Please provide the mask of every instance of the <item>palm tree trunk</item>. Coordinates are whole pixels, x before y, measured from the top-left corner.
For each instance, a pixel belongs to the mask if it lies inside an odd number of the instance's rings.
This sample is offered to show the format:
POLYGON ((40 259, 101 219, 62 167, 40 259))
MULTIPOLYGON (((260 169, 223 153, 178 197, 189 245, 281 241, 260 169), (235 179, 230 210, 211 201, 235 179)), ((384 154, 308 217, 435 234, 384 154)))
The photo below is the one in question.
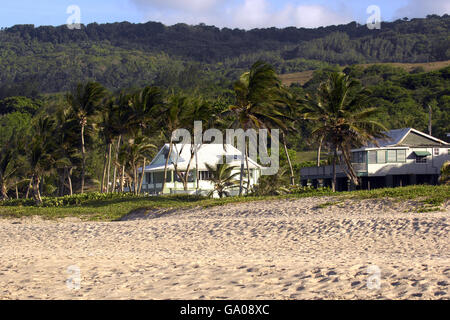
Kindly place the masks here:
POLYGON ((137 163, 133 162, 133 189, 135 196, 137 193, 137 171, 136 164, 137 163))
POLYGON ((107 172, 106 189, 106 193, 109 193, 110 178, 111 172, 111 165, 112 147, 112 143, 109 143, 108 148, 108 168, 107 172))
POLYGON ((124 184, 125 180, 124 182, 125 176, 125 162, 124 162, 121 169, 123 170, 121 170, 120 187, 120 192, 123 193, 124 191, 124 184))
POLYGON ((319 145, 317 152, 317 167, 320 167, 321 163, 321 151, 324 138, 323 136, 320 138, 319 145))
POLYGON ((0 199, 1 201, 5 200, 8 200, 7 190, 5 181, 2 181, 1 186, 1 192, 0 199))
POLYGON ((244 154, 241 153, 241 160, 240 177, 239 194, 239 196, 242 196, 243 192, 243 188, 244 170, 244 165, 246 150, 246 144, 244 144, 244 154))
POLYGON ((143 163, 142 172, 139 185, 138 194, 140 194, 142 189, 143 182, 145 173, 146 159, 144 156, 143 163))
POLYGON ((17 182, 15 186, 16 199, 19 199, 19 195, 17 182))
POLYGON ((84 193, 85 179, 85 167, 86 163, 85 146, 85 141, 84 134, 85 126, 86 125, 82 124, 81 129, 81 134, 82 152, 82 163, 81 182, 81 191, 82 195, 84 193))
POLYGON ((116 149, 114 165, 113 180, 113 187, 112 192, 114 193, 116 190, 117 171, 118 167, 118 160, 120 145, 122 136, 120 135, 119 134, 117 145, 117 149, 116 149))
POLYGON ((104 193, 105 187, 105 181, 107 165, 107 148, 105 148, 104 160, 103 171, 102 175, 101 188, 100 192, 103 193, 104 193))
POLYGON ((336 186, 337 180, 336 169, 337 151, 336 147, 334 147, 333 162, 333 167, 332 174, 333 172, 332 188, 332 192, 336 192, 336 186))
POLYGON ((32 187, 32 184, 33 178, 31 178, 27 189, 26 196, 25 198, 28 199, 29 197, 29 193, 32 187))
POLYGON ((251 177, 250 176, 249 159, 248 152, 248 148, 246 148, 245 158, 246 160, 247 179, 247 187, 246 192, 247 196, 249 194, 250 186, 251 177))
POLYGON ((284 147, 285 152, 290 170, 290 175, 291 185, 294 186, 295 184, 295 175, 293 169, 292 163, 289 155, 287 147, 286 138, 284 133, 282 133, 282 135, 284 147))
POLYGON ((191 152, 191 154, 189 162, 186 170, 185 173, 183 181, 184 192, 188 190, 189 174, 191 164, 195 154, 195 150, 194 152, 191 152))
POLYGON ((198 149, 196 145, 195 151, 195 155, 196 169, 196 193, 198 196, 199 184, 199 178, 198 161, 198 149))
POLYGON ((172 141, 170 141, 169 146, 169 150, 165 164, 164 173, 162 189, 162 192, 164 192, 165 187, 167 178, 166 180, 169 160, 171 156, 173 145, 172 141))
POLYGON ((39 185, 40 187, 40 194, 43 194, 44 192, 43 187, 44 189, 45 179, 44 181, 44 176, 41 176, 39 185))
POLYGON ((69 168, 71 169, 68 169, 68 173, 67 177, 69 186, 69 191, 71 197, 73 194, 72 182, 71 177, 72 172, 73 168, 69 168))
POLYGON ((32 182, 33 192, 33 197, 35 201, 36 205, 38 205, 38 206, 42 204, 42 200, 40 192, 40 180, 39 176, 35 175, 34 175, 32 179, 33 183, 32 182))

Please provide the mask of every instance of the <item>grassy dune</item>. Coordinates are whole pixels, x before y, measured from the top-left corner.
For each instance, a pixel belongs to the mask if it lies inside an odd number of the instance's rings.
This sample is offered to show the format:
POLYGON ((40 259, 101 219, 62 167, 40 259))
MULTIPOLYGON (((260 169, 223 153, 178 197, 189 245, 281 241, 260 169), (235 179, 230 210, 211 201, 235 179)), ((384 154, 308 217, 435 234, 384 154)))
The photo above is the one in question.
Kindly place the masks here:
POLYGON ((418 201, 421 206, 418 212, 439 211, 442 204, 449 199, 450 191, 450 186, 411 186, 402 188, 390 188, 365 191, 342 192, 334 194, 327 190, 310 190, 300 193, 281 196, 249 197, 237 197, 222 199, 210 199, 192 196, 135 197, 130 195, 125 197, 97 200, 88 200, 80 204, 57 207, 42 207, 0 204, 0 218, 17 218, 39 216, 45 219, 54 219, 70 217, 75 217, 83 220, 100 221, 112 221, 119 220, 129 214, 138 210, 162 210, 201 207, 208 207, 224 205, 231 203, 257 201, 264 201, 280 199, 291 199, 308 197, 329 196, 334 196, 336 201, 325 205, 332 205, 348 199, 380 199, 387 198, 400 201, 405 200, 411 200, 418 201))

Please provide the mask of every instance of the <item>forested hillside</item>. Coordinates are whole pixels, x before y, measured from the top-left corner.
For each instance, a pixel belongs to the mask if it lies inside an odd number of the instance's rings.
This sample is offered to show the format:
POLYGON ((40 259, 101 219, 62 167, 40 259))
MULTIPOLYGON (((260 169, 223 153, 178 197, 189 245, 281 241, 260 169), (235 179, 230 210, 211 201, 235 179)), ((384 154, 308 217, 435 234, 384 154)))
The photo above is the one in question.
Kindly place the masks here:
POLYGON ((450 16, 431 15, 424 19, 401 20, 382 24, 381 30, 369 30, 366 26, 355 23, 314 29, 294 28, 279 29, 275 28, 246 31, 202 25, 192 26, 181 24, 168 27, 159 23, 133 24, 127 22, 110 24, 90 24, 79 30, 70 30, 65 26, 36 28, 31 25, 19 25, 0 31, 0 97, 22 93, 26 95, 66 91, 79 81, 95 80, 100 82, 110 89, 145 86, 149 84, 186 89, 202 88, 204 90, 222 88, 257 60, 263 60, 274 65, 279 73, 289 73, 321 68, 332 64, 347 65, 359 63, 390 62, 422 62, 450 60, 449 40, 450 16))

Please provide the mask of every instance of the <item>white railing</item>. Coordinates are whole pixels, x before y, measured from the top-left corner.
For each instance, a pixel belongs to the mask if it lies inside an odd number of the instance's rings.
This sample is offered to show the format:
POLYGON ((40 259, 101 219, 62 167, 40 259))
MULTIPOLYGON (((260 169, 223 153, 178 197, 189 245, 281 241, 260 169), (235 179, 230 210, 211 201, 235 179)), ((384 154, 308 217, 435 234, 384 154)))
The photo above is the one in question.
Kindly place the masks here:
MULTIPOLYGON (((333 173, 333 166, 329 165, 330 166, 310 167, 302 168, 301 171, 301 175, 302 177, 313 176, 325 176, 332 175, 333 173)), ((363 173, 367 172, 367 165, 364 163, 356 163, 352 164, 354 169, 357 173, 363 173)), ((337 174, 344 173, 344 171, 340 165, 336 165, 336 172, 337 174)))

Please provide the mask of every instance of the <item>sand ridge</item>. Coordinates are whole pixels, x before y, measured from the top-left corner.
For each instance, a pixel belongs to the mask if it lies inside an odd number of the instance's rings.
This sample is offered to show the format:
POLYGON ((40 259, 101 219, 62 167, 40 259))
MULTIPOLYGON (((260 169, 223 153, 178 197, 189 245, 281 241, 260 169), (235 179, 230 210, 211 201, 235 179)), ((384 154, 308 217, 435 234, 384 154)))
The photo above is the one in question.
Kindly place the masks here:
POLYGON ((440 212, 417 213, 415 202, 396 202, 389 200, 347 200, 340 203, 333 198, 305 198, 232 204, 221 207, 176 210, 155 214, 135 214, 120 222, 82 222, 72 218, 61 221, 44 221, 40 219, 0 220, 0 299, 449 299, 450 265, 450 250, 448 217, 450 212, 448 202, 440 212), (80 289, 71 287, 66 280, 73 278, 73 266, 80 271, 80 289), (380 288, 368 288, 368 281, 378 276, 373 270, 380 270, 380 288), (337 202, 334 206, 319 207, 328 202, 337 202))

